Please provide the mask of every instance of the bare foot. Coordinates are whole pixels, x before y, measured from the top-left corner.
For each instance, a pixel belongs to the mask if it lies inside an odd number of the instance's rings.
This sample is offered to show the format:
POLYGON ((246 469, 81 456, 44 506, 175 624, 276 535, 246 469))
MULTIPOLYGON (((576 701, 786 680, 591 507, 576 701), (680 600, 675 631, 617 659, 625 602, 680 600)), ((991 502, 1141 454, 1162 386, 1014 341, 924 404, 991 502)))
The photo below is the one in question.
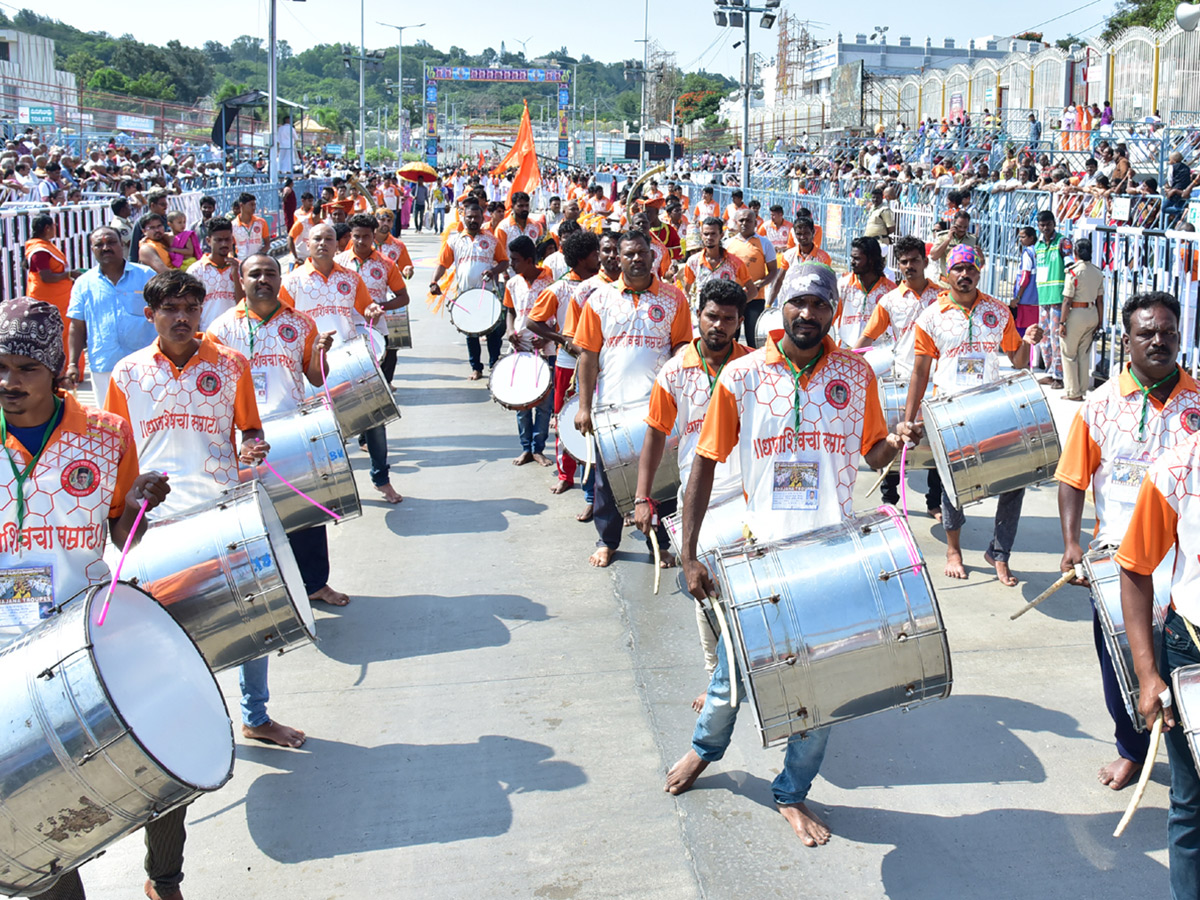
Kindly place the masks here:
POLYGON ((160 890, 156 888, 152 881, 148 879, 145 883, 144 888, 144 893, 149 900, 183 900, 183 896, 181 890, 176 886, 165 888, 160 890))
POLYGON ((473 381, 477 381, 482 379, 483 375, 481 371, 476 370, 472 370, 471 374, 468 376, 468 380, 473 381))
POLYGON ((674 555, 668 551, 662 550, 660 553, 660 568, 665 569, 677 567, 677 561, 674 555))
POLYGON ((390 483, 382 485, 375 485, 376 489, 386 501, 393 504, 397 504, 403 501, 403 497, 394 489, 390 483))
POLYGON ((946 563, 944 574, 948 577, 958 579, 966 579, 968 575, 964 565, 961 553, 948 548, 946 556, 946 563))
POLYGON ((594 514, 593 504, 589 503, 584 508, 576 517, 576 521, 583 523, 591 522, 594 514))
POLYGON ((518 466, 522 466, 534 461, 534 455, 527 451, 521 453, 518 457, 513 460, 513 465, 518 466))
POLYGON ((985 562, 994 566, 999 581, 1006 586, 1012 587, 1018 585, 1018 579, 1011 572, 1006 561, 1001 561, 997 560, 988 552, 984 556, 985 562))
POLYGON ((242 729, 243 737, 284 747, 298 748, 305 743, 306 737, 304 732, 269 720, 265 725, 254 727, 243 724, 242 729))
POLYGON ((608 547, 598 547, 595 551, 589 558, 589 563, 595 567, 606 567, 610 565, 616 552, 608 547))
POLYGON ((826 844, 831 836, 830 829, 803 803, 785 805, 777 803, 777 808, 806 846, 813 847, 826 844))
POLYGON ((1133 780, 1139 769, 1139 765, 1122 757, 1120 757, 1101 768, 1098 773, 1098 779, 1100 783, 1109 787, 1115 791, 1121 790, 1133 780))
POLYGON ((687 791, 692 787, 699 776, 708 767, 708 762, 700 759, 694 750, 690 749, 668 772, 666 784, 664 790, 673 795, 677 795, 687 791))
POLYGON ((532 456, 533 460, 540 466, 545 467, 550 467, 553 462, 541 453, 534 453, 532 456))
POLYGON ((309 601, 315 601, 322 602, 332 606, 343 607, 347 605, 350 601, 350 597, 344 593, 334 590, 326 585, 309 595, 309 601))
POLYGON ((631 513, 624 516, 623 523, 623 527, 627 528, 634 526, 634 521, 633 514, 631 513))
POLYGON ((691 705, 694 711, 698 714, 702 712, 706 698, 706 693, 702 693, 693 700, 691 705))
POLYGON ((551 494, 561 494, 573 488, 573 483, 561 480, 557 480, 550 490, 551 494))
POLYGON ((928 515, 936 521, 941 523, 942 519, 942 511, 940 507, 932 508, 927 510, 928 515))

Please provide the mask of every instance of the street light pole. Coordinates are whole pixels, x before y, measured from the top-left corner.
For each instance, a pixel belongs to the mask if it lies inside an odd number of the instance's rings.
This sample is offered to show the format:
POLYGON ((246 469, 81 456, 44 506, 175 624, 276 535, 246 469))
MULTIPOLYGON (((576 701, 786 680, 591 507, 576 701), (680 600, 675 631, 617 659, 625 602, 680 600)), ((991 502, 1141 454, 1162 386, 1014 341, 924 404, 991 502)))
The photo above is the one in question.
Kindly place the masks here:
POLYGON ((359 65, 359 160, 360 168, 365 170, 366 164, 365 120, 366 116, 365 103, 365 0, 360 0, 360 42, 359 65))
POLYGON ((647 86, 648 68, 648 14, 649 0, 645 0, 643 51, 642 84, 639 135, 639 149, 638 172, 642 171, 645 164, 645 143, 647 86))
POLYGON ((749 190, 749 130, 750 108, 750 92, 753 79, 750 44, 750 31, 751 17, 748 9, 744 16, 744 70, 742 124, 742 150, 743 154, 740 177, 740 184, 743 190, 749 190))
POLYGON ((277 129, 277 64, 276 60, 277 48, 277 0, 270 0, 269 12, 268 63, 268 172, 270 184, 275 185, 279 182, 278 161, 278 149, 275 144, 277 129))
POLYGON ((380 22, 376 23, 388 27, 395 28, 398 32, 398 70, 397 89, 398 117, 398 160, 402 158, 403 146, 403 102, 402 98, 403 86, 402 51, 403 32, 405 28, 417 28, 424 27, 425 23, 401 26, 380 22))

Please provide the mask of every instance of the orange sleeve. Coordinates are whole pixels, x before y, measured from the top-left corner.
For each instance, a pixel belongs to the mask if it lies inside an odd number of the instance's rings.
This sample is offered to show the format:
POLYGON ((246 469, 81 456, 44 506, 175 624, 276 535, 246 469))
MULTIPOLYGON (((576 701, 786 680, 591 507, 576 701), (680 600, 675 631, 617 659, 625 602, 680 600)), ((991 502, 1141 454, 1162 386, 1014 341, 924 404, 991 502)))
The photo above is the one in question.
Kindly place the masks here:
POLYGON ((511 295, 510 288, 506 282, 503 301, 503 306, 515 310, 515 307, 511 295))
POLYGON ((648 414, 644 420, 648 425, 665 434, 669 434, 674 427, 678 412, 676 403, 673 396, 656 379, 650 396, 648 414))
POLYGON ((394 293, 398 293, 406 288, 406 283, 398 267, 388 261, 387 272, 387 282, 388 286, 394 293))
POLYGON ((234 427, 243 432, 249 430, 262 428, 262 423, 258 408, 253 380, 249 364, 244 362, 244 367, 238 378, 234 406, 234 427))
POLYGON ((1063 446, 1055 476, 1057 480, 1081 491, 1087 490, 1090 485, 1093 474, 1099 468, 1101 461, 1101 450, 1092 438, 1089 428, 1080 410, 1074 418, 1063 446))
POLYGON ((696 281, 696 276, 690 265, 683 265, 678 279, 683 289, 690 287, 696 281))
POLYGON ((289 237, 294 239, 300 236, 303 230, 304 222, 298 218, 297 218, 288 232, 289 237))
POLYGON ((396 264, 401 269, 413 267, 413 262, 406 245, 402 242, 400 242, 400 252, 396 264))
POLYGON ((814 246, 821 249, 823 236, 823 229, 821 225, 814 225, 814 246))
POLYGON ((783 253, 777 255, 776 260, 778 271, 785 271, 790 268, 790 263, 788 260, 788 255, 786 251, 783 253))
POLYGON ((564 319, 561 330, 563 334, 573 338, 580 309, 579 305, 573 299, 569 301, 567 310, 564 319))
POLYGON ((936 359, 940 357, 938 349, 932 338, 918 325, 914 325, 915 351, 915 355, 925 356, 936 359))
POLYGON ((439 265, 449 269, 454 263, 454 254, 448 240, 442 243, 438 260, 439 265))
POLYGON ((281 286, 278 297, 282 305, 288 308, 295 309, 295 304, 294 299, 289 292, 285 281, 281 286))
POLYGON ((790 249, 797 246, 793 230, 789 230, 787 244, 785 249, 790 249))
POLYGON ((881 303, 877 303, 867 324, 863 332, 863 336, 868 337, 872 340, 876 340, 883 335, 891 323, 890 315, 881 303))
POLYGON ((121 417, 128 423, 132 424, 126 396, 123 391, 118 385, 115 379, 111 379, 106 393, 104 409, 121 417))
POLYGON ((360 314, 364 314, 365 310, 373 301, 367 288, 361 277, 356 277, 355 304, 355 308, 360 314))
POLYGON ((505 262, 509 261, 509 257, 507 253, 507 236, 502 232, 498 237, 497 244, 494 253, 494 260, 497 262, 505 262))
POLYGON ((714 393, 710 401, 700 432, 696 453, 701 456, 720 462, 724 462, 737 444, 740 430, 740 419, 736 400, 733 395, 723 383, 718 382, 714 393))
MULTIPOLYGON (((533 306, 528 315, 530 320, 544 323, 557 318, 559 301, 556 293, 550 288, 546 288, 538 295, 533 306)), ((506 304, 507 302, 507 286, 506 288, 506 304)))
POLYGON ((661 277, 665 277, 670 268, 672 261, 671 253, 668 251, 664 251, 660 259, 659 272, 657 273, 661 279, 661 277))
POLYGON ((816 250, 817 260, 831 267, 832 267, 832 259, 828 253, 818 247, 816 250))
POLYGON ((1116 560, 1121 567, 1142 575, 1152 575, 1176 541, 1178 517, 1151 477, 1145 477, 1137 498, 1131 521, 1116 556, 1116 560))
POLYGON ((302 351, 302 365, 306 371, 311 363, 316 338, 319 333, 314 320, 304 314, 300 314, 304 319, 307 332, 302 351))
POLYGON ((126 496, 132 488, 135 480, 140 475, 136 444, 130 423, 125 419, 121 423, 121 437, 124 445, 122 455, 117 469, 115 486, 111 503, 109 518, 119 518, 124 511, 126 496))
POLYGON ((603 345, 603 336, 599 316, 590 305, 586 305, 581 310, 577 320, 573 342, 582 349, 593 352, 599 352, 603 345))
POLYGON ((693 337, 693 329, 690 310, 686 302, 681 300, 676 306, 676 312, 671 325, 671 344, 672 348, 691 341, 693 337))
POLYGON ((888 434, 888 428, 881 407, 876 379, 873 374, 868 380, 866 399, 861 437, 861 448, 864 455, 880 441, 885 439, 888 434))
POLYGON ((1019 349, 1022 342, 1022 337, 1017 332, 1013 316, 1009 313, 1001 343, 1001 349, 1006 353, 1012 353, 1019 349))
POLYGON ((765 222, 764 224, 758 226, 756 233, 762 236, 766 236, 765 222))

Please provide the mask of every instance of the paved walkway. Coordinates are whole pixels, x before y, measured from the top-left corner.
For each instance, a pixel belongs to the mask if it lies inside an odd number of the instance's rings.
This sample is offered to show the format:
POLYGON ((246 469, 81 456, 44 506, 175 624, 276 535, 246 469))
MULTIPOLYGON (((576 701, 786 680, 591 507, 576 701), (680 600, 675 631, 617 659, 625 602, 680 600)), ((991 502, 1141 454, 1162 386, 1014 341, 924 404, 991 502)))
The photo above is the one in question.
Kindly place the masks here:
MULTIPOLYGON (((419 299, 413 305, 415 348, 402 355, 395 382, 405 418, 389 428, 394 482, 407 499, 391 508, 371 496, 365 453, 352 451, 364 498, 364 517, 330 530, 334 586, 355 597, 349 608, 317 610, 320 644, 272 660, 272 716, 309 732, 306 748, 291 751, 240 742, 233 782, 190 808, 185 895, 194 898, 653 898, 736 897, 1049 898, 1165 895, 1165 755, 1141 810, 1123 839, 1110 838, 1129 793, 1115 794, 1096 783, 1095 770, 1112 755, 1095 662, 1086 592, 1070 587, 1015 623, 1007 615, 1054 580, 1061 548, 1052 487, 1029 491, 1013 564, 1023 583, 1007 590, 981 568, 992 504, 972 509, 963 537, 972 578, 964 585, 933 576, 953 647, 954 696, 907 714, 888 713, 836 729, 812 798, 836 832, 829 846, 804 849, 771 806, 769 782, 780 767, 781 750, 762 750, 748 712, 724 761, 711 767, 693 792, 676 799, 662 793, 663 773, 687 748, 694 716, 688 705, 705 683, 691 605, 668 575, 656 598, 644 543, 629 534, 612 569, 586 566, 596 533, 572 518, 583 502, 578 491, 552 497, 550 471, 509 464, 519 451, 513 414, 492 403, 485 383, 468 383, 464 340, 419 299)), ((111 900, 140 896, 142 842, 135 835, 83 869, 90 898, 111 900)), ((912 519, 920 546, 935 565, 942 556, 942 530, 922 516, 912 519)), ((432 238, 411 240, 415 259, 434 255, 432 238)), ((228 672, 220 680, 236 716, 236 677, 228 672)), ((411 280, 417 294, 430 279, 425 268, 411 280)))

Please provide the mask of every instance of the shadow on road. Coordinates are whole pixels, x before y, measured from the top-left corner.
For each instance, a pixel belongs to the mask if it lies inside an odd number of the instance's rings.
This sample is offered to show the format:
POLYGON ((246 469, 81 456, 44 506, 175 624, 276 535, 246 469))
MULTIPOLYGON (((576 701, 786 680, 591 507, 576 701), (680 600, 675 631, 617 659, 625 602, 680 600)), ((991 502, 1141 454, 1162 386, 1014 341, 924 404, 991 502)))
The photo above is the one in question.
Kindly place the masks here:
POLYGON ((394 534, 404 536, 425 536, 433 534, 477 534, 506 531, 508 527, 508 516, 534 516, 546 510, 547 505, 523 498, 508 498, 492 500, 445 499, 438 500, 407 496, 403 503, 393 507, 385 516, 387 527, 394 534))

